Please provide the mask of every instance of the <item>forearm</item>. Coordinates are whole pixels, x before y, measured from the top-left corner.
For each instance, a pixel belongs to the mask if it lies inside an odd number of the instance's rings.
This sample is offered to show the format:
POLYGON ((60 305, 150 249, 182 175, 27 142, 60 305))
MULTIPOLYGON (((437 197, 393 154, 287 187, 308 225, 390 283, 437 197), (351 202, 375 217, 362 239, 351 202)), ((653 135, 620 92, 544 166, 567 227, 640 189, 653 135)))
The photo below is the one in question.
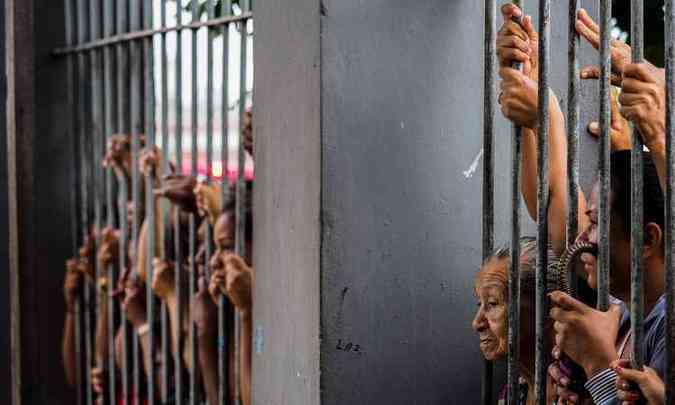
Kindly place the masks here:
POLYGON ((143 362, 146 380, 149 378, 150 372, 151 363, 153 360, 153 354, 150 339, 150 334, 148 330, 146 332, 139 336, 139 341, 141 346, 143 362))
POLYGON ((75 316, 73 311, 68 311, 65 318, 62 348, 62 354, 66 379, 67 383, 72 386, 75 386, 77 380, 75 346, 76 346, 74 329, 75 325, 75 316))
POLYGON ((666 173, 667 163, 666 165, 665 142, 655 142, 647 146, 650 151, 651 158, 656 168, 662 190, 665 192, 666 188, 666 173))
POLYGON ((165 300, 169 316, 170 327, 171 335, 172 353, 176 353, 178 345, 178 335, 180 332, 180 325, 178 321, 177 306, 177 301, 175 293, 171 293, 165 300))
POLYGON ((95 339, 96 363, 99 368, 104 369, 108 358, 108 313, 106 295, 104 292, 102 295, 97 318, 96 334, 95 339))
POLYGON ((201 371, 204 387, 209 405, 218 405, 218 367, 217 336, 211 336, 211 334, 200 334, 198 337, 198 359, 201 371))
POLYGON ((241 328, 240 363, 241 389, 243 405, 251 405, 251 391, 252 349, 252 318, 250 310, 245 312, 240 312, 241 328))

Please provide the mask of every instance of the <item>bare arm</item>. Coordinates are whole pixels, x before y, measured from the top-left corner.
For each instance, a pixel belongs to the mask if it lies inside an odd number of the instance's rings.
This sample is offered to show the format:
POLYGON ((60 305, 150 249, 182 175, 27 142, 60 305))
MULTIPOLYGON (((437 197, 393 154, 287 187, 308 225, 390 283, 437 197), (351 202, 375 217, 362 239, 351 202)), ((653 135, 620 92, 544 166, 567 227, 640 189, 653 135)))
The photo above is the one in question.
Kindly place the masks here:
POLYGON ((240 353, 240 364, 241 390, 243 405, 251 405, 251 390, 252 350, 252 315, 249 309, 245 311, 240 311, 241 326, 240 353))
POLYGON ((66 314, 64 325, 64 330, 62 346, 62 354, 66 379, 67 383, 72 386, 75 386, 77 380, 75 348, 75 335, 74 331, 75 317, 74 312, 68 311, 66 314))
MULTIPOLYGON (((567 152, 566 133, 564 117, 556 98, 551 94, 549 109, 550 118, 549 127, 549 201, 548 217, 550 241, 555 252, 559 254, 566 248, 566 216, 568 211, 567 190, 567 152)), ((523 147, 522 162, 523 174, 521 184, 521 190, 531 217, 536 221, 537 217, 537 177, 538 173, 537 156, 537 131, 526 128, 523 132, 522 149, 523 147)), ((585 213, 586 200, 582 192, 578 194, 579 213, 585 213)), ((585 229, 587 218, 583 215, 578 215, 578 229, 585 229)))

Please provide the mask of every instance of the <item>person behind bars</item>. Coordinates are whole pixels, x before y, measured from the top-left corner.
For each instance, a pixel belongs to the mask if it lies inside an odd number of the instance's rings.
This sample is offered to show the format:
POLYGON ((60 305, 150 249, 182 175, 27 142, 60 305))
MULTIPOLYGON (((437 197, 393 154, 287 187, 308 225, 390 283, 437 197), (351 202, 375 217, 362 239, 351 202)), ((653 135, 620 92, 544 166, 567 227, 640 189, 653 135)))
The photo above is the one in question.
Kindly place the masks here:
MULTIPOLYGON (((552 306, 550 314, 555 323, 556 337, 555 358, 563 353, 582 366, 588 379, 586 387, 596 403, 619 403, 616 371, 609 367, 612 362, 629 354, 632 346, 628 316, 614 303, 608 312, 600 312, 561 292, 549 294, 552 306)), ((501 93, 499 98, 503 114, 514 123, 524 127, 522 164, 524 169, 522 192, 531 216, 536 212, 537 101, 538 79, 536 74, 538 37, 532 26, 530 17, 524 17, 522 27, 511 19, 522 16, 522 11, 510 3, 502 8, 505 22, 499 34, 497 54, 500 60, 501 93), (525 63, 525 70, 521 72, 509 67, 513 60, 525 63)), ((653 156, 645 153, 644 190, 644 229, 643 262, 645 278, 645 356, 646 364, 662 375, 665 367, 665 328, 663 218, 663 197, 659 184, 659 175, 653 156)), ((625 302, 630 302, 630 194, 631 188, 630 151, 613 151, 611 158, 610 260, 611 294, 625 302)), ((566 240, 565 220, 567 209, 566 182, 566 150, 564 117, 554 96, 548 106, 551 119, 549 128, 550 170, 549 237, 557 253, 564 249, 566 240)), ((588 202, 580 191, 579 198, 579 229, 584 230, 578 237, 597 246, 597 235, 599 188, 596 184, 588 202)), ((598 28, 586 11, 580 10, 576 26, 580 34, 597 47, 599 40, 598 28)), ((583 254, 581 272, 592 288, 597 288, 597 272, 595 255, 583 254)), ((567 383, 554 363, 549 371, 556 381, 561 399, 575 400, 574 395, 566 390, 567 383)), ((612 48, 612 60, 615 70, 626 67, 626 48, 615 41, 612 48)), ((612 123, 612 136, 625 137, 626 132, 614 127, 624 122, 616 116, 612 123)), ((593 78, 598 70, 594 67, 581 69, 582 78, 593 78)))
MULTIPOLYGON (((474 292, 478 301, 478 308, 471 325, 479 336, 481 353, 488 360, 503 360, 507 356, 508 326, 508 275, 510 267, 510 250, 505 247, 496 250, 484 261, 474 280, 474 292)), ((535 343, 535 285, 537 247, 536 239, 524 236, 520 241, 520 280, 521 288, 519 341, 520 355, 519 362, 520 390, 517 394, 518 405, 529 405, 535 403, 534 386, 535 364, 535 354, 533 350, 535 343)), ((550 378, 547 387, 547 403, 551 403, 555 398, 555 391, 550 378)), ((545 327, 546 338, 549 345, 553 343, 553 334, 552 323, 549 322, 545 327)), ((547 289, 551 291, 559 288, 553 277, 548 279, 547 289)), ((507 386, 500 392, 499 405, 506 404, 507 386)))

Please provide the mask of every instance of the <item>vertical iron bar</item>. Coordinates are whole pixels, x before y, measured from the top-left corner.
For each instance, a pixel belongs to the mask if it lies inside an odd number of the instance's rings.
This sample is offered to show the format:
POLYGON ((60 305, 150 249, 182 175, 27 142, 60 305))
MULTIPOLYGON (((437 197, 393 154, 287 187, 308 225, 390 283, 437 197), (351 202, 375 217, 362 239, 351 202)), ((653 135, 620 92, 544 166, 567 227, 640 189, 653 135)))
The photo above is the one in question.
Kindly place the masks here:
MULTIPOLYGON (((140 214, 141 208, 141 187, 138 162, 140 147, 140 138, 143 127, 141 97, 141 78, 142 72, 141 47, 139 41, 130 42, 131 50, 130 65, 131 73, 130 95, 131 115, 131 175, 133 208, 132 227, 132 243, 135 253, 132 265, 135 266, 135 275, 138 270, 140 214)), ((133 396, 137 404, 141 399, 141 371, 143 367, 142 353, 138 334, 134 330, 133 337, 133 396)), ((130 7, 130 30, 135 31, 141 29, 141 2, 131 2, 130 7)))
POLYGON ((542 405, 546 405, 546 385, 547 351, 545 333, 545 323, 547 314, 546 287, 546 281, 548 265, 548 212, 549 176, 548 148, 549 128, 549 107, 550 23, 550 0, 539 0, 539 30, 540 34, 539 51, 539 77, 538 112, 539 124, 537 140, 538 147, 537 158, 538 156, 537 221, 537 261, 536 284, 536 323, 535 327, 536 335, 535 358, 535 403, 542 405))
MULTIPOLYGON (((116 46, 117 72, 117 97, 118 101, 117 118, 117 129, 120 134, 130 134, 129 119, 130 115, 129 108, 129 70, 128 63, 129 59, 128 44, 121 43, 116 46)), ((127 205, 129 198, 129 180, 126 173, 117 179, 119 188, 118 205, 120 232, 119 255, 119 269, 122 274, 130 264, 127 259, 129 247, 129 226, 127 212, 127 205)), ((120 322, 122 338, 121 371, 122 396, 124 403, 131 403, 131 371, 129 361, 130 349, 127 317, 125 310, 120 310, 120 322)), ((116 33, 120 34, 128 31, 128 13, 127 0, 116 0, 116 33)))
MULTIPOLYGON (((162 73, 161 84, 161 108, 162 164, 161 173, 164 175, 169 173, 169 163, 168 106, 168 76, 167 33, 161 34, 161 69, 162 73)), ((169 372, 169 355, 171 338, 168 330, 169 320, 168 307, 166 302, 162 301, 161 306, 161 334, 162 384, 161 397, 162 403, 168 402, 169 372)), ((162 0, 160 4, 160 23, 162 28, 167 27, 167 0, 162 0)), ((169 222, 168 213, 168 202, 162 199, 161 201, 162 213, 162 227, 166 231, 166 226, 169 222)), ((162 254, 162 259, 167 260, 166 247, 161 250, 162 254)), ((167 236, 165 231, 164 236, 162 243, 165 243, 167 236)))
MULTIPOLYGON (((109 403, 113 405, 117 404, 117 377, 115 363, 115 329, 117 313, 112 293, 117 281, 115 265, 111 263, 106 270, 108 277, 108 292, 107 296, 108 312, 108 349, 109 403)), ((103 49, 104 85, 104 93, 103 100, 105 104, 104 139, 109 140, 112 134, 114 125, 114 113, 116 97, 114 93, 112 57, 112 48, 108 46, 103 49)), ((108 168, 105 172, 106 202, 106 211, 107 225, 110 229, 115 227, 115 208, 113 192, 113 176, 112 169, 108 168)), ((103 16, 103 36, 108 37, 114 35, 114 4, 110 1, 104 1, 103 16)))
MULTIPOLYGON (((213 42, 214 30, 208 26, 207 31, 207 104, 206 121, 207 125, 206 132, 206 174, 208 183, 211 183, 212 176, 213 158, 212 154, 213 150, 213 139, 214 93, 213 88, 214 84, 213 75, 213 42)), ((211 223, 207 221, 205 244, 206 253, 204 266, 206 279, 210 280, 209 262, 212 254, 213 238, 213 227, 211 223)), ((206 5, 208 19, 211 20, 215 18, 215 10, 213 0, 207 0, 206 5)))
MULTIPOLYGON (((511 253, 509 275, 508 324, 507 384, 507 405, 516 405, 519 400, 519 369, 520 347, 519 343, 520 307, 520 227, 520 192, 522 145, 522 129, 519 125, 512 126, 511 163, 511 209, 511 253)), ((524 11, 524 0, 513 2, 524 11)), ((513 62, 512 67, 518 70, 522 69, 522 64, 513 62)))
MULTIPOLYGON (((631 324, 633 340, 633 347, 632 366, 640 370, 644 363, 644 333, 643 324, 644 316, 643 271, 642 260, 643 238, 643 162, 642 158, 643 148, 642 138, 637 130, 633 129, 632 134, 631 167, 632 184, 631 199, 631 324)), ((644 39, 643 38, 644 0, 631 0, 631 34, 632 60, 634 64, 643 62, 644 39)))
MULTIPOLYGON (((91 77, 91 98, 90 103, 91 107, 92 129, 91 133, 93 149, 91 164, 91 170, 93 183, 91 191, 94 195, 94 227, 95 231, 94 244, 94 253, 100 245, 101 239, 103 204, 102 192, 105 181, 105 172, 101 166, 103 142, 102 122, 103 112, 102 92, 103 88, 101 59, 102 55, 101 49, 89 51, 89 58, 91 77)), ((99 0, 89 0, 89 21, 90 27, 89 40, 95 40, 101 38, 100 4, 99 0)), ((100 316, 100 310, 104 304, 102 293, 98 285, 104 270, 99 267, 98 260, 93 260, 95 279, 96 314, 100 316)), ((98 359, 98 351, 95 347, 95 365, 102 370, 110 370, 107 359, 98 359)), ((106 392, 103 392, 100 396, 105 400, 106 392)))
POLYGON ((666 292, 666 371, 665 375, 666 387, 666 405, 675 405, 675 273, 673 260, 675 221, 675 200, 672 193, 675 188, 675 180, 673 152, 673 143, 675 136, 675 76, 673 72, 675 65, 675 42, 674 38, 675 18, 675 9, 673 5, 673 0, 666 0, 665 27, 666 94, 666 161, 665 220, 666 292))
MULTIPOLYGON (((576 30, 576 21, 579 8, 579 0, 569 0, 569 12, 568 17, 569 21, 568 34, 568 90, 567 123, 568 134, 567 139, 567 176, 568 180, 567 187, 568 194, 567 199, 568 208, 566 226, 566 239, 568 248, 574 243, 578 234, 579 168, 578 157, 579 127, 579 90, 580 86, 579 71, 579 64, 577 56, 580 43, 580 38, 576 30)), ((576 294, 576 275, 570 274, 570 283, 572 292, 576 294)))
POLYGON ((609 269, 610 247, 609 242, 610 220, 610 202, 609 198, 611 169, 610 164, 610 116, 611 112, 610 103, 610 77, 611 73, 610 52, 610 25, 612 5, 611 0, 600 0, 600 28, 601 32, 600 45, 600 64, 601 69, 600 88, 600 114, 599 121, 601 132, 599 150, 599 164, 598 172, 600 188, 600 194, 598 210, 599 251, 598 262, 598 295, 597 308, 602 311, 607 311, 609 304, 609 292, 610 286, 609 269))
MULTIPOLYGON (((494 153, 493 149, 494 141, 494 124, 496 96, 495 75, 496 19, 496 0, 484 0, 485 23, 484 46, 484 91, 483 166, 482 201, 482 257, 484 261, 491 254, 494 246, 494 153)), ((491 405, 493 398, 493 361, 483 360, 481 394, 481 405, 491 405)))
MULTIPOLYGON (((69 55, 67 61, 67 75, 68 101, 71 117, 69 128, 69 133, 73 157, 70 169, 71 177, 70 206, 72 241, 72 247, 74 258, 78 255, 78 236, 79 231, 78 210, 78 165, 79 158, 76 119, 78 112, 75 102, 75 88, 77 81, 76 70, 76 55, 69 55)), ((74 335, 75 343, 74 347, 75 355, 75 366, 76 378, 75 382, 76 396, 76 405, 84 404, 84 394, 82 376, 82 354, 80 345, 82 332, 82 320, 81 316, 82 306, 82 292, 78 291, 74 308, 74 335)), ((76 42, 74 7, 72 0, 65 0, 65 34, 67 44, 73 46, 76 42)))
MULTIPOLYGON (((176 331, 177 341, 174 357, 175 386, 176 388, 175 395, 177 405, 183 404, 184 393, 181 354, 181 349, 183 345, 182 325, 183 321, 183 312, 182 273, 183 253, 180 241, 181 235, 180 212, 176 208, 174 219, 175 272, 176 307, 177 315, 176 313, 177 324, 173 326, 178 330, 176 331)), ((182 144, 183 120, 182 111, 182 30, 176 30, 175 86, 175 159, 177 173, 183 173, 182 144)), ((179 6, 176 16, 178 27, 182 26, 182 16, 179 6)))
MULTIPOLYGON (((151 358, 148 370, 147 381, 147 389, 148 405, 154 405, 156 394, 155 384, 156 378, 155 346, 156 342, 155 317, 155 309, 156 299, 152 289, 153 269, 153 259, 156 253, 156 245, 157 241, 156 226, 155 197, 153 193, 154 183, 154 176, 160 173, 153 173, 145 177, 145 197, 147 233, 147 248, 145 265, 146 271, 146 298, 147 316, 149 328, 148 335, 151 358)), ((154 71, 153 37, 151 36, 143 39, 144 64, 145 112, 146 151, 152 151, 156 145, 155 126, 154 71)), ((153 0, 143 0, 143 20, 142 25, 146 29, 152 29, 153 24, 152 9, 153 0)))
MULTIPOLYGON (((198 126, 198 86, 197 55, 198 29, 191 29, 191 136, 191 175, 197 177, 198 149, 198 139, 199 135, 198 126)), ((197 268, 195 261, 197 246, 197 218, 195 214, 190 214, 189 235, 190 241, 189 245, 190 269, 189 292, 191 299, 196 294, 197 268)), ((190 404, 195 405, 199 402, 198 393, 198 385, 199 383, 197 361, 197 336, 196 325, 192 320, 190 323, 190 355, 193 360, 192 372, 190 374, 190 404)), ((198 1, 192 0, 191 7, 192 21, 195 22, 199 20, 198 1)))
MULTIPOLYGON (((239 104, 238 153, 238 171, 237 176, 236 201, 235 254, 243 258, 247 256, 245 239, 246 219, 246 197, 245 170, 246 154, 245 156, 243 133, 243 124, 245 120, 246 108, 247 56, 247 40, 247 20, 242 20, 240 24, 240 81, 239 104)), ((238 311, 235 311, 234 320, 234 383, 233 392, 235 405, 241 404, 241 356, 240 352, 241 342, 241 320, 238 311)), ((242 14, 250 9, 248 0, 241 0, 240 4, 242 14)))
MULTIPOLYGON (((221 32, 223 44, 222 84, 221 117, 221 137, 222 197, 223 211, 229 198, 229 177, 228 173, 229 165, 229 63, 229 24, 224 24, 221 32)), ((218 363, 219 403, 224 404, 230 401, 229 367, 229 357, 227 351, 229 345, 228 336, 231 323, 229 321, 232 316, 232 306, 221 293, 218 300, 218 363)), ((231 0, 222 0, 221 7, 221 16, 231 15, 231 0)))
MULTIPOLYGON (((87 160, 92 159, 88 149, 89 136, 88 117, 86 107, 87 94, 86 85, 88 79, 85 54, 81 52, 78 56, 78 70, 80 81, 78 103, 80 130, 81 182, 81 194, 82 198, 81 211, 82 241, 86 241, 89 231, 89 205, 88 184, 90 179, 87 160)), ((84 340, 85 358, 84 373, 86 385, 86 405, 93 405, 93 391, 91 381, 92 353, 92 340, 91 290, 91 283, 85 279, 83 288, 84 314, 84 340)), ((87 40, 87 25, 84 0, 77 0, 76 6, 77 12, 78 42, 82 43, 87 40)))

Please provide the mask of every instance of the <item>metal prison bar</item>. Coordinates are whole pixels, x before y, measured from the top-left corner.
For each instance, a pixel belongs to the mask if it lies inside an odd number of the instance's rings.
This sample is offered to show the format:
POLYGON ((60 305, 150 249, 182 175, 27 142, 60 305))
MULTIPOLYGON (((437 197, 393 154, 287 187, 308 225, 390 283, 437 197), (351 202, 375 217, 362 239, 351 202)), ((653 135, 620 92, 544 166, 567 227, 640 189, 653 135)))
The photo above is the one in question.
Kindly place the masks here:
MULTIPOLYGON (((546 355, 543 334, 546 315, 545 280, 548 261, 547 253, 548 241, 547 211, 548 193, 548 109, 550 26, 550 0, 539 0, 539 30, 540 34, 539 65, 539 110, 537 216, 538 228, 537 237, 538 245, 536 283, 536 325, 535 397, 537 404, 545 404, 546 355)), ((675 349, 672 344, 675 337, 675 266, 673 262, 675 210, 673 191, 675 184, 673 145, 675 138, 675 74, 675 8, 672 0, 666 0, 666 75, 667 169, 665 250, 666 254, 667 350, 666 372, 667 404, 675 404, 675 349)), ((600 188, 599 215, 598 309, 605 311, 609 308, 610 266, 609 255, 610 203, 610 138, 611 114, 610 101, 611 45, 610 40, 611 0, 601 0, 599 5, 600 17, 600 123, 601 131, 598 161, 598 173, 600 188)), ((643 327, 644 310, 641 254, 643 243, 643 212, 642 191, 643 183, 642 140, 637 132, 633 130, 631 160, 631 331, 634 340, 633 367, 639 368, 644 364, 643 327)), ((493 224, 494 128, 495 87, 494 82, 495 0, 485 0, 484 148, 483 197, 483 259, 492 251, 494 236, 493 224)), ((569 0, 568 95, 568 146, 567 167, 568 181, 567 246, 574 242, 578 233, 578 203, 579 71, 578 56, 579 38, 574 27, 580 0, 569 0)), ((520 225, 519 219, 520 143, 520 129, 514 126, 512 142, 512 221, 511 231, 512 263, 509 278, 509 303, 508 404, 517 404, 517 383, 519 304, 519 280, 518 276, 520 225)), ((638 63, 643 61, 643 0, 631 0, 631 15, 632 61, 638 63)), ((482 404, 492 402, 492 365, 486 361, 483 375, 482 404)), ((522 2, 513 2, 522 7, 522 2)))
MULTIPOLYGON (((198 176, 199 151, 197 139, 199 134, 198 37, 202 29, 207 30, 206 165, 209 180, 213 171, 214 94, 213 59, 215 34, 223 37, 221 154, 223 209, 228 199, 229 101, 229 27, 235 22, 241 35, 239 72, 240 78, 238 109, 240 126, 244 121, 246 101, 247 22, 252 19, 249 2, 241 1, 238 15, 232 15, 232 1, 221 2, 221 15, 216 18, 214 0, 206 0, 207 19, 201 21, 197 1, 191 3, 192 22, 184 24, 179 3, 176 26, 167 24, 167 0, 145 0, 141 1, 65 0, 66 47, 53 50, 55 55, 67 57, 68 75, 68 101, 72 107, 75 158, 72 173, 72 196, 73 226, 81 229, 81 238, 72 240, 75 255, 87 253, 88 265, 95 272, 94 284, 87 281, 75 307, 75 336, 84 342, 83 353, 76 344, 77 404, 92 404, 101 399, 106 403, 139 403, 145 397, 150 405, 158 401, 197 404, 202 402, 196 355, 196 330, 193 321, 190 326, 190 350, 193 363, 188 389, 183 386, 181 348, 184 343, 180 331, 184 307, 181 278, 183 255, 180 242, 181 226, 178 211, 174 217, 175 270, 177 323, 177 344, 172 356, 174 366, 173 391, 166 389, 170 384, 169 366, 170 334, 166 333, 169 318, 167 306, 162 302, 160 324, 162 370, 157 370, 154 361, 150 361, 145 376, 139 333, 133 333, 133 342, 128 342, 129 327, 125 312, 121 311, 112 295, 122 271, 132 264, 138 264, 142 231, 140 214, 145 214, 145 267, 149 350, 154 358, 158 332, 155 320, 156 299, 151 286, 156 249, 167 259, 165 249, 157 249, 163 242, 163 233, 156 234, 155 217, 165 224, 169 220, 166 202, 158 212, 152 190, 156 179, 169 172, 169 71, 167 34, 174 32, 176 41, 174 156, 178 173, 183 170, 182 33, 190 29, 192 42, 191 69, 191 176, 198 176), (132 162, 130 176, 118 174, 114 185, 113 169, 102 167, 104 150, 114 133, 130 134, 132 162), (119 261, 101 270, 96 259, 96 250, 102 243, 103 220, 108 228, 120 227, 119 261), (148 173, 143 180, 138 167, 143 137, 146 153, 152 153, 157 143, 156 128, 160 126, 163 163, 158 173, 148 173), (107 304, 107 356, 98 358, 93 339, 97 323, 92 310, 101 317, 107 304), (156 120, 154 41, 156 36, 161 42, 160 120, 156 120), (92 389, 92 370, 94 366, 107 373, 107 388, 100 399, 92 389), (122 331, 121 371, 116 373, 115 330, 118 320, 122 331), (155 2, 160 7, 160 28, 154 26, 155 2), (127 222, 129 198, 133 201, 131 230, 127 222), (136 251, 131 263, 126 259, 130 244, 136 251), (164 389, 160 392, 155 385, 159 374, 164 389), (78 250, 80 242, 90 247, 87 252, 78 250), (107 276, 107 285, 99 284, 107 276)), ((240 321, 222 295, 218 307, 218 361, 219 403, 240 403, 239 346, 240 321), (234 381, 229 382, 229 334, 234 336, 234 381)), ((238 141, 238 173, 236 195, 235 253, 245 256, 245 164, 244 141, 238 141)), ((196 218, 192 213, 189 226, 190 297, 196 293, 196 218)), ((212 230, 210 226, 207 235, 206 276, 212 247, 212 230)))
POLYGON ((674 73, 675 65, 675 9, 673 0, 666 0, 665 29, 666 96, 666 168, 665 223, 666 232, 665 237, 666 287, 666 314, 667 318, 666 339, 666 392, 668 405, 675 403, 675 349, 673 345, 675 338, 675 263, 673 263, 673 252, 675 248, 675 241, 673 237, 675 230, 675 200, 672 195, 675 188, 675 164, 673 148, 675 139, 675 77, 674 73))

